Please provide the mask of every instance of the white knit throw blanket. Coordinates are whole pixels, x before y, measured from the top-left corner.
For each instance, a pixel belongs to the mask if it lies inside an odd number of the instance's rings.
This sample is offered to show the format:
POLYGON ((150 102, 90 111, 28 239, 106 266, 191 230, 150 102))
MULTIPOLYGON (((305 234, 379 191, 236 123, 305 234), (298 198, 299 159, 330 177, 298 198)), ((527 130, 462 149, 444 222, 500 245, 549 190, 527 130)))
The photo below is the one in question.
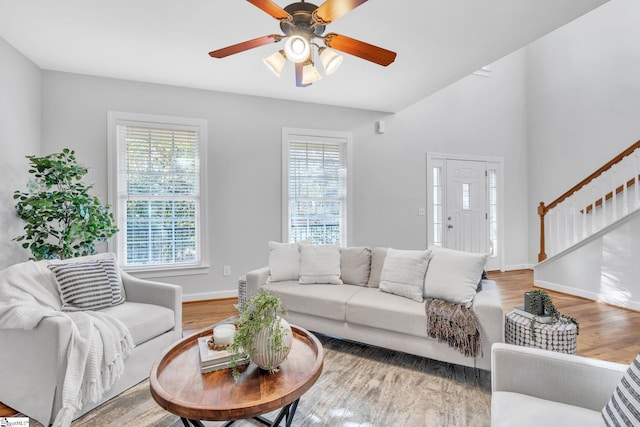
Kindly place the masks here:
POLYGON ((44 317, 62 317, 70 320, 72 332, 66 351, 67 361, 62 388, 62 407, 56 415, 53 423, 53 427, 66 427, 70 425, 75 413, 86 404, 97 402, 122 374, 124 369, 124 360, 130 353, 134 346, 129 330, 121 321, 103 313, 94 311, 72 312, 61 312, 61 305, 54 277, 43 261, 38 262, 28 261, 10 267, 0 272, 0 328, 32 330, 44 317))

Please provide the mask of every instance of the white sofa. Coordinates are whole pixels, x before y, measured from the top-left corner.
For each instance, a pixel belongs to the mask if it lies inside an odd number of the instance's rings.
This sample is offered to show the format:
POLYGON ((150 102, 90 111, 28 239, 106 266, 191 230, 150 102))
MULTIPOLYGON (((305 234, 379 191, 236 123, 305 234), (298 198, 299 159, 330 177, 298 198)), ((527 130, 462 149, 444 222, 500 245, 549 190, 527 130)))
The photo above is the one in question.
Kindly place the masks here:
MULTIPOLYGON (((32 330, 0 328, 0 342, 2 346, 0 353, 0 401, 48 426, 61 408, 61 393, 67 357, 65 350, 70 339, 72 327, 70 319, 58 316, 44 317, 32 330)), ((124 362, 124 373, 102 397, 99 401, 86 405, 72 417, 77 418, 104 402, 148 377, 153 363, 164 349, 182 337, 182 292, 180 286, 142 280, 120 271, 126 302, 99 310, 122 321, 129 330, 135 347, 124 362)), ((44 276, 43 283, 53 278, 44 276)), ((6 301, 0 301, 1 307, 6 301)), ((50 286, 49 282, 42 286, 50 286)))
POLYGON ((493 345, 492 354, 492 388, 491 427, 534 426, 549 426, 578 427, 605 426, 601 411, 608 402, 628 367, 626 365, 573 355, 501 343, 493 345))
MULTIPOLYGON (((495 283, 490 280, 482 280, 480 290, 473 289, 472 309, 477 317, 482 344, 482 355, 477 357, 467 357, 446 343, 430 337, 427 332, 427 319, 424 302, 418 302, 406 297, 382 291, 377 287, 360 284, 348 284, 348 279, 337 284, 299 284, 305 279, 269 281, 270 272, 273 276, 273 251, 270 256, 270 265, 250 272, 246 274, 246 285, 248 298, 262 288, 279 296, 287 310, 287 319, 292 323, 316 332, 404 352, 446 362, 487 370, 491 368, 490 357, 492 344, 504 341, 504 317, 499 292, 495 283)), ((380 260, 376 261, 376 255, 381 248, 376 248, 370 265, 366 269, 366 275, 380 274, 380 260)), ((344 257, 338 275, 346 276, 344 257)), ((482 266, 474 283, 476 287, 482 273, 482 266)), ((382 268, 386 267, 383 260, 382 268)))

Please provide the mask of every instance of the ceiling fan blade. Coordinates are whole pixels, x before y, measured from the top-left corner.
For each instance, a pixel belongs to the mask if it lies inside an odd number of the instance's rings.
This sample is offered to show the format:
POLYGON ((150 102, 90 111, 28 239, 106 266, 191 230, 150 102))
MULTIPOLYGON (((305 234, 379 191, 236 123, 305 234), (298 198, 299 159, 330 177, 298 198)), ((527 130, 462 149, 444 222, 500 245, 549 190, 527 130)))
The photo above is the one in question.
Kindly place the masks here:
POLYGON ((323 22, 320 23, 329 23, 342 16, 368 0, 328 0, 317 8, 313 14, 323 22))
POLYGON ((210 56, 216 58, 222 58, 260 46, 266 45, 266 44, 279 42, 283 36, 274 34, 265 36, 243 42, 230 46, 210 52, 209 53, 210 56))
POLYGON ((386 67, 396 59, 396 53, 355 39, 345 36, 333 33, 328 33, 324 39, 326 46, 339 51, 350 54, 386 67))
POLYGON ((290 14, 283 9, 279 6, 270 0, 246 0, 248 1, 265 12, 273 17, 278 20, 287 19, 291 18, 290 14))
POLYGON ((306 87, 311 85, 309 84, 304 84, 302 83, 303 73, 303 68, 304 66, 302 62, 298 63, 295 63, 295 68, 296 86, 299 87, 306 87))

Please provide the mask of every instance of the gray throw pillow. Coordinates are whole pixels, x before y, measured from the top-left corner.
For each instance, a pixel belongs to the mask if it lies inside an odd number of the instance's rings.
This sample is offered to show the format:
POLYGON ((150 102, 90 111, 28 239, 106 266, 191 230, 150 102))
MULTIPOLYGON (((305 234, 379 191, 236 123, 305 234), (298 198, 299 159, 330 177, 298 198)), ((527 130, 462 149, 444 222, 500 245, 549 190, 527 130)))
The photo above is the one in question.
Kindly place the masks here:
POLYGON ((371 268, 370 273, 369 280, 366 286, 368 287, 377 288, 379 287, 380 279, 386 256, 387 252, 387 248, 381 247, 377 247, 373 249, 372 253, 371 268))
POLYGON ((372 252, 370 248, 364 247, 347 247, 340 249, 341 261, 341 278, 344 284, 348 284, 362 286, 367 286, 369 279, 371 267, 371 262, 372 252))
POLYGON ((63 264, 52 264, 47 266, 55 275, 59 290, 62 303, 62 311, 98 310, 112 306, 113 302, 113 293, 111 284, 104 266, 98 261, 90 262, 63 264))

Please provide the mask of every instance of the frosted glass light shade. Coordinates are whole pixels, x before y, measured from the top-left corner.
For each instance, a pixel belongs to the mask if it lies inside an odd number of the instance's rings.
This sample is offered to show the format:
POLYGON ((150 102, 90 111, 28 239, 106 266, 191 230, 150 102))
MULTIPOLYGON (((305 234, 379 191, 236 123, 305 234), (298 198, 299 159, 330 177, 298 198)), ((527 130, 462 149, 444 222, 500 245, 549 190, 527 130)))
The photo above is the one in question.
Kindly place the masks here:
POLYGON ((305 85, 311 84, 321 79, 322 78, 320 74, 312 62, 310 61, 304 64, 302 75, 302 84, 305 85))
POLYGON ((297 63, 305 61, 309 56, 311 48, 310 45, 309 40, 303 36, 298 34, 293 35, 289 36, 285 44, 284 50, 286 55, 286 58, 292 61, 292 62, 297 63))
POLYGON ((283 68, 286 62, 285 52, 282 50, 280 50, 267 57, 263 59, 264 64, 278 77, 280 77, 283 68))
POLYGON ((323 47, 319 49, 319 56, 324 68, 327 75, 329 75, 336 71, 342 63, 344 57, 332 50, 323 47))

